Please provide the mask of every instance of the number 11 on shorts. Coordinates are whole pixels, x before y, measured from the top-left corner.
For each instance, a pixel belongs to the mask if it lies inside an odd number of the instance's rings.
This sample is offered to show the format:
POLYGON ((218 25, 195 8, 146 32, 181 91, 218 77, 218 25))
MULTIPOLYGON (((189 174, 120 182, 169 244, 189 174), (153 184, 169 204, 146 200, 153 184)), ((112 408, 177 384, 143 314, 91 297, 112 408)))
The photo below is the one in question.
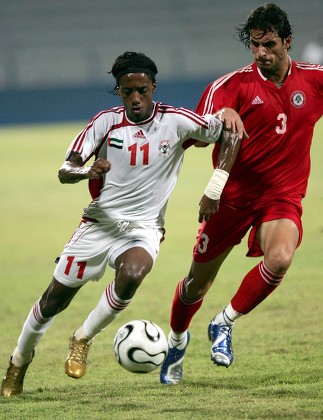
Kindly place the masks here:
MULTIPOLYGON (((68 276, 70 273, 71 268, 75 258, 74 256, 67 256, 67 264, 65 268, 64 274, 68 276)), ((81 261, 83 262, 79 262, 75 263, 77 264, 79 268, 77 276, 78 279, 82 279, 87 262, 85 261, 81 261)))

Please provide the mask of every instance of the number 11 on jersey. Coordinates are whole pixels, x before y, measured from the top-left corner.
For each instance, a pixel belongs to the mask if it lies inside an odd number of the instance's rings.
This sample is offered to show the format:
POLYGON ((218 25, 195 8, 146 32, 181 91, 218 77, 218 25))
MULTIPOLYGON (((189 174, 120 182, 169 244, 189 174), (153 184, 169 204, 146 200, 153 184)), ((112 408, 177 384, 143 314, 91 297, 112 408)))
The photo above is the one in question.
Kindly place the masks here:
MULTIPOLYGON (((128 147, 128 149, 130 153, 130 165, 132 166, 136 166, 137 164, 137 155, 138 145, 139 144, 135 143, 128 147)), ((142 164, 144 165, 148 165, 149 163, 149 143, 147 143, 139 147, 139 151, 141 152, 142 156, 142 164)), ((139 156, 138 159, 140 159, 139 156)))

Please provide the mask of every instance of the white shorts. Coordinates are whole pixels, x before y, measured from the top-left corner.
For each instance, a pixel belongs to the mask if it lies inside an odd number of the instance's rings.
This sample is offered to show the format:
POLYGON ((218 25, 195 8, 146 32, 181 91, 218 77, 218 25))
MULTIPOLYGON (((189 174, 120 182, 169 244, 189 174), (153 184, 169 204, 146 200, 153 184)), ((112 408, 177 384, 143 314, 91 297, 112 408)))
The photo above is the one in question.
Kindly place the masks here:
POLYGON ((69 242, 66 244, 55 269, 54 276, 59 282, 69 287, 77 287, 85 284, 90 280, 98 281, 104 274, 108 263, 110 267, 115 268, 115 262, 116 258, 127 250, 134 247, 142 247, 150 254, 154 263, 159 252, 160 245, 163 235, 161 231, 156 228, 129 227, 127 222, 107 224, 86 221, 80 223, 69 242))

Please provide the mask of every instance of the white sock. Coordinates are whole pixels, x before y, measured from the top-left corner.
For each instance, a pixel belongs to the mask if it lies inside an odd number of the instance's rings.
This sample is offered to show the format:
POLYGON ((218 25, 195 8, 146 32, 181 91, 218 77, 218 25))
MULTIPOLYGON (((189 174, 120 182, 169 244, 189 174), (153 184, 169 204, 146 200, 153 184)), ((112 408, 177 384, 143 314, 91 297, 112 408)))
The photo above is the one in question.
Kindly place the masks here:
POLYGON ((77 340, 83 339, 90 341, 98 334, 106 328, 120 313, 123 310, 127 307, 131 300, 123 300, 118 297, 115 292, 115 282, 113 281, 107 288, 102 295, 100 299, 98 304, 90 314, 81 327, 76 331, 74 335, 77 340))
POLYGON ((231 304, 230 302, 230 304, 226 306, 224 310, 217 315, 214 319, 214 323, 225 326, 227 325, 232 327, 234 324, 236 319, 237 319, 243 315, 234 310, 231 304))
POLYGON ((12 362, 16 367, 20 367, 27 363, 31 361, 33 351, 36 346, 41 338, 45 333, 51 324, 55 317, 47 318, 43 317, 40 311, 39 300, 34 304, 25 322, 17 343, 17 346, 14 351, 12 355, 12 362))
POLYGON ((29 354, 22 355, 19 350, 18 347, 16 347, 13 352, 11 356, 11 362, 17 367, 21 367, 28 363, 30 363, 32 359, 32 353, 27 353, 29 354))
POLYGON ((168 336, 168 344, 170 348, 174 348, 175 347, 179 349, 177 350, 181 350, 185 348, 187 344, 187 331, 179 333, 177 333, 172 330, 171 330, 168 336))

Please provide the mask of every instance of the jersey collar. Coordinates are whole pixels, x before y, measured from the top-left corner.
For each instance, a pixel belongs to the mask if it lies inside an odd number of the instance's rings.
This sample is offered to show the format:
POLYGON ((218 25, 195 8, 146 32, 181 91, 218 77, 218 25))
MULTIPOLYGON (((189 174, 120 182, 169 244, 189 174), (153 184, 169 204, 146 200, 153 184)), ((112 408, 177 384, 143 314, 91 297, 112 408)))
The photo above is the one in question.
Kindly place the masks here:
MULTIPOLYGON (((255 64, 257 71, 259 75, 264 81, 268 80, 262 73, 261 71, 256 64, 255 64)), ((288 55, 289 65, 289 69, 287 74, 287 78, 291 73, 292 65, 292 61, 290 57, 288 55)))

